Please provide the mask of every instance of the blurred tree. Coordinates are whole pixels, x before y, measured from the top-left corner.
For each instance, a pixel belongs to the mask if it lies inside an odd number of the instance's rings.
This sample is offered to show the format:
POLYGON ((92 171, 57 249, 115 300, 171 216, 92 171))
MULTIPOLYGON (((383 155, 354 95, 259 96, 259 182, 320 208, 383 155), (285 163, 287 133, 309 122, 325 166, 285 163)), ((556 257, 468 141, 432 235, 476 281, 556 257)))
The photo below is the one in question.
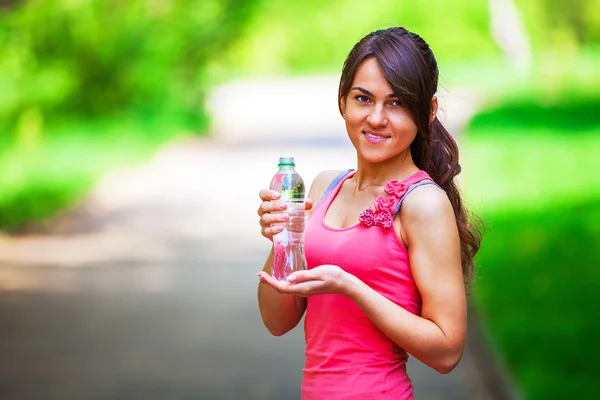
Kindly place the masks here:
POLYGON ((15 4, 20 0, 0 0, 0 8, 7 8, 15 4))
POLYGON ((484 58, 497 58, 499 51, 489 33, 489 13, 487 0, 455 1, 431 0, 426 3, 391 0, 380 0, 375 4, 358 0, 337 0, 326 2, 315 0, 307 0, 300 2, 291 2, 280 0, 263 0, 249 22, 248 35, 241 36, 225 55, 214 61, 216 71, 235 70, 235 76, 273 75, 339 72, 343 62, 353 45, 364 35, 374 30, 395 26, 403 26, 422 35, 432 47, 440 60, 472 60, 484 58))
POLYGON ((523 23, 516 6, 513 0, 489 0, 492 35, 499 47, 501 48, 514 69, 527 74, 531 68, 532 55, 528 36, 523 23))
POLYGON ((90 118, 122 111, 133 111, 148 115, 165 112, 193 119, 202 110, 202 93, 207 83, 205 69, 209 58, 222 51, 236 38, 258 2, 241 0, 207 0, 203 1, 183 0, 139 0, 124 2, 109 0, 28 0, 0 8, 0 15, 0 119, 11 122, 13 129, 18 122, 27 119, 22 116, 40 113, 42 120, 70 117, 90 118))
POLYGON ((534 1, 516 0, 518 5, 524 13, 529 31, 536 46, 539 50, 548 50, 552 49, 561 52, 571 49, 580 49, 584 47, 597 46, 600 42, 600 8, 595 0, 538 0, 534 1))
POLYGON ((571 0, 567 1, 561 0, 544 0, 546 13, 545 17, 547 21, 548 26, 564 26, 572 32, 574 38, 579 45, 584 44, 589 41, 594 39, 591 25, 587 23, 589 16, 595 14, 590 6, 590 3, 595 4, 595 9, 598 10, 598 3, 585 0, 571 0))

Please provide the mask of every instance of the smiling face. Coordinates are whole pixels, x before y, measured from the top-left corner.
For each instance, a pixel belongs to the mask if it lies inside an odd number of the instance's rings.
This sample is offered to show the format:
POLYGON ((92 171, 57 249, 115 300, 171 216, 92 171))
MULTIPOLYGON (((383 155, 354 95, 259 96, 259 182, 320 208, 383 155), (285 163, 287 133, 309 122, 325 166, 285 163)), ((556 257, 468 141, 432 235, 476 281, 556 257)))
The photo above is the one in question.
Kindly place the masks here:
POLYGON ((410 152, 410 146, 417 134, 417 127, 408 109, 404 107, 401 101, 394 93, 381 68, 375 58, 368 58, 361 63, 357 69, 350 90, 340 101, 340 107, 345 116, 345 123, 349 137, 357 151, 360 159, 370 163, 377 163, 403 157, 410 152))

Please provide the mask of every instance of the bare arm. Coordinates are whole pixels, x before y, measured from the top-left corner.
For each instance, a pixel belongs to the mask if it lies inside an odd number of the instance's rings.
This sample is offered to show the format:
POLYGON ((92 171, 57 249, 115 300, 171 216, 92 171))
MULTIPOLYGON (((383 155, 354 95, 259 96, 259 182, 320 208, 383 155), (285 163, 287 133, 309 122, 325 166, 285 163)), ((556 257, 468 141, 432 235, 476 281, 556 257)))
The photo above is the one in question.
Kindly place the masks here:
MULTIPOLYGON (((278 336, 282 335, 293 329, 301 319, 306 308, 306 298, 291 294, 282 293, 261 281, 258 288, 258 302, 263 322, 271 334, 278 336)), ((259 195, 263 201, 258 211, 261 218, 262 235, 271 240, 274 234, 280 231, 276 226, 281 223, 280 214, 284 212, 277 208, 278 203, 274 201, 273 192, 269 190, 262 190, 259 195)), ((312 199, 319 199, 339 171, 326 171, 316 177, 309 192, 307 203, 307 215, 312 208, 312 199)), ((273 256, 273 246, 263 267, 262 271, 270 275, 273 256)))
MULTIPOLYGON (((259 281, 258 294, 258 301, 262 319, 264 324, 272 335, 279 336, 285 334, 296 326, 303 316, 306 306, 306 299, 292 294, 284 294, 280 293, 273 288, 259 281)), ((271 276, 271 266, 273 258, 273 247, 271 250, 262 270, 271 276)))
POLYGON ((322 265, 307 271, 294 272, 288 279, 291 283, 277 281, 266 276, 264 281, 281 293, 309 296, 327 293, 339 293, 352 299, 379 329, 398 345, 424 363, 442 373, 448 373, 456 366, 461 358, 466 335, 466 297, 462 273, 458 232, 452 208, 445 194, 433 186, 423 186, 415 190, 404 202, 401 213, 401 236, 408 245, 412 274, 422 297, 422 316, 415 315, 378 293, 356 277, 333 265, 322 265))
POLYGON ((448 199, 439 189, 428 185, 417 189, 405 200, 401 212, 402 234, 408 246, 412 273, 423 300, 422 316, 416 316, 381 295, 350 274, 347 294, 383 332, 395 342, 422 362, 442 373, 449 373, 458 363, 462 355, 466 334, 466 297, 462 274, 459 237, 453 211, 448 199))

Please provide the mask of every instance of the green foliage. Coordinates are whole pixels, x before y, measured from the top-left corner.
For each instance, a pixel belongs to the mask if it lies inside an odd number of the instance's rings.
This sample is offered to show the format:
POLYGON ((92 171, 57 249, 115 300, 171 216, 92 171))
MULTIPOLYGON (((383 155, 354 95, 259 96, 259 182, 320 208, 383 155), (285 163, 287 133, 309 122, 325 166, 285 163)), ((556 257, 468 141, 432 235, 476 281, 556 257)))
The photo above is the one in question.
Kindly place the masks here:
POLYGON ((515 0, 525 20, 525 24, 533 42, 534 47, 547 51, 563 53, 575 50, 583 45, 597 44, 600 40, 600 9, 594 0, 539 0, 533 1, 515 0))
POLYGON ((461 141, 464 175, 461 182, 469 202, 483 217, 486 227, 482 248, 477 257, 477 273, 473 297, 485 318, 492 340, 522 390, 528 399, 598 399, 600 391, 596 383, 597 367, 593 361, 600 355, 593 343, 600 330, 600 323, 589 316, 594 315, 600 259, 596 250, 600 245, 600 174, 600 119, 597 114, 600 98, 595 78, 586 73, 587 66, 576 80, 568 75, 551 75, 560 79, 553 80, 543 73, 524 84, 516 80, 493 98, 491 104, 471 121, 461 141))
POLYGON ((596 113, 600 108, 600 97, 580 98, 566 98, 562 101, 542 104, 525 99, 521 99, 516 101, 503 104, 495 108, 486 110, 476 116, 470 124, 470 128, 474 134, 491 134, 496 135, 502 132, 504 136, 510 135, 517 141, 524 135, 528 136, 535 135, 536 130, 543 130, 549 126, 548 121, 552 121, 551 128, 548 133, 571 136, 575 135, 600 133, 600 116, 596 113))
POLYGON ((231 50, 214 62, 214 71, 228 70, 236 75, 261 75, 318 72, 339 72, 346 57, 352 47, 361 37, 374 30, 395 26, 403 26, 423 36, 440 59, 467 60, 498 57, 499 51, 489 35, 487 0, 449 2, 442 0, 431 0, 425 5, 421 3, 391 0, 380 1, 375 4, 357 0, 322 2, 315 0, 292 2, 277 0, 266 0, 261 3, 259 10, 249 22, 248 35, 240 36, 231 50))
POLYGON ((600 245, 600 196, 592 200, 569 206, 552 206, 533 211, 486 214, 485 219, 488 226, 482 249, 477 258, 479 270, 474 287, 474 296, 485 317, 494 342, 518 383, 529 399, 596 399, 600 397, 600 388, 597 384, 596 360, 600 357, 600 347, 595 345, 600 329, 596 316, 597 284, 600 280, 600 254, 597 250, 600 245))
POLYGON ((123 118, 116 120, 97 120, 86 125, 76 124, 65 124, 53 127, 40 145, 32 148, 19 146, 19 144, 0 137, 0 214, 0 229, 10 232, 17 232, 29 224, 41 222, 53 216, 59 211, 72 207, 86 195, 95 181, 108 171, 121 167, 128 166, 147 160, 160 144, 188 134, 179 130, 177 122, 128 120, 123 118))
POLYGON ((40 221, 77 202, 105 171, 147 159, 159 145, 182 134, 182 127, 197 131, 207 126, 202 103, 208 87, 233 78, 274 74, 339 73, 347 54, 358 39, 372 30, 400 25, 421 35, 431 46, 440 62, 442 86, 467 85, 485 93, 487 106, 472 122, 460 140, 464 170, 461 183, 472 206, 483 215, 488 228, 478 260, 480 267, 473 295, 487 317, 493 338, 524 391, 532 399, 569 398, 598 398, 593 360, 599 356, 595 340, 599 332, 592 308, 598 275, 600 235, 600 147, 598 51, 593 49, 600 41, 600 7, 591 0, 517 0, 536 56, 535 75, 521 76, 509 73, 489 32, 488 0, 415 2, 388 0, 373 2, 350 0, 288 2, 281 0, 30 0, 9 2, 0 9, 0 229, 17 230, 30 221, 40 221))
POLYGON ((144 159, 152 148, 186 130, 200 131, 206 128, 207 120, 204 109, 204 94, 210 83, 208 75, 209 60, 216 57, 227 48, 242 30, 258 2, 241 0, 209 0, 198 2, 190 0, 136 0, 123 2, 98 0, 30 0, 11 4, 0 9, 0 154, 0 229, 15 231, 26 223, 42 220, 77 202, 100 175, 115 167, 144 159))
POLYGON ((543 71, 525 83, 521 81, 506 82, 505 88, 489 96, 489 104, 471 120, 463 135, 467 138, 461 145, 465 187, 477 188, 466 194, 475 206, 485 210, 538 208, 552 204, 570 202, 574 199, 584 200, 600 196, 600 175, 586 172, 600 170, 600 118, 596 110, 600 105, 600 93, 597 89, 598 77, 592 77, 585 62, 583 66, 574 67, 573 71, 580 72, 575 80, 569 75, 557 76, 551 81, 543 71))
MULTIPOLYGON (((492 340, 520 387, 529 399, 597 398, 599 394, 596 384, 597 368, 593 361, 599 354, 592 344, 599 332, 600 324, 589 316, 594 315, 600 259, 596 250, 600 245, 600 176, 594 172, 600 170, 600 135, 538 127, 527 132, 524 128, 511 133, 509 129, 478 132, 475 138, 466 140, 462 147, 466 158, 463 184, 469 202, 484 218, 486 229, 482 248, 477 258, 476 279, 474 286, 474 299, 485 315, 492 340)), ((489 117, 488 122, 493 123, 499 119, 489 117)), ((481 117, 478 128, 484 129, 481 117)))
POLYGON ((474 209, 484 213, 511 210, 525 210, 545 208, 554 205, 570 204, 575 200, 582 201, 600 197, 600 175, 592 172, 600 170, 600 135, 579 134, 575 131, 572 138, 568 136, 571 132, 561 133, 546 127, 528 131, 522 130, 523 135, 506 130, 497 129, 482 133, 478 133, 475 139, 466 138, 460 143, 462 164, 464 171, 461 175, 461 183, 466 189, 466 199, 474 209))
POLYGON ((251 13, 254 2, 239 0, 176 1, 168 0, 107 1, 99 0, 29 0, 0 11, 0 87, 2 94, 0 101, 0 118, 11 122, 8 127, 21 131, 28 114, 37 114, 42 124, 66 117, 88 118, 105 116, 120 111, 129 110, 144 116, 159 113, 181 116, 193 125, 202 113, 203 95, 207 85, 205 69, 209 59, 225 48, 236 36, 251 13))

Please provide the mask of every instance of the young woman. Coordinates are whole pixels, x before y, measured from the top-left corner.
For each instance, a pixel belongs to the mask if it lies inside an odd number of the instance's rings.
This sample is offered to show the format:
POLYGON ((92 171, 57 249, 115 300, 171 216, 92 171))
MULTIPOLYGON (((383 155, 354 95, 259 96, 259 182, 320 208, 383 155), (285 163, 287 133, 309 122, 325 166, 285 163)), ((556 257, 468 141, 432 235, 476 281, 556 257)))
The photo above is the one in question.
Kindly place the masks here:
MULTIPOLYGON (((400 27, 372 32, 357 43, 345 61, 339 87, 339 108, 357 156, 357 171, 326 171, 316 176, 309 193, 305 246, 308 269, 291 274, 287 283, 274 280, 270 275, 272 251, 259 275, 259 305, 263 321, 272 334, 281 336, 296 326, 305 312, 306 357, 302 390, 302 399, 412 399, 412 384, 406 372, 406 360, 410 354, 441 373, 449 373, 461 359, 466 333, 466 294, 473 275, 473 258, 480 246, 480 235, 470 224, 454 179, 460 171, 457 144, 436 118, 438 73, 435 57, 426 42, 417 35, 400 27), (313 208, 313 199, 321 200, 313 208)), ((263 235, 271 241, 287 218, 275 192, 265 189, 260 192, 262 203, 258 210, 263 235)))

